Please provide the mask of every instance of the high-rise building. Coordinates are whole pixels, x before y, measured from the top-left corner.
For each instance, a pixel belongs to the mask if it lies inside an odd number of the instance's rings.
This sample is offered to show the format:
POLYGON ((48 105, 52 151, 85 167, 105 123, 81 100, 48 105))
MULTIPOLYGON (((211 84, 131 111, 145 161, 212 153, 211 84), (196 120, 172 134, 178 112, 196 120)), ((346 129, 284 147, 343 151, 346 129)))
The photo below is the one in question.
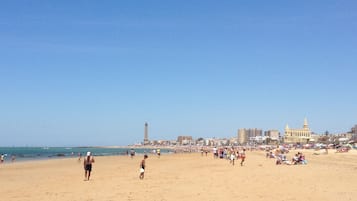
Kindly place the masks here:
POLYGON ((280 132, 277 130, 269 130, 264 132, 266 137, 268 137, 273 140, 279 140, 280 132))
POLYGON ((262 131, 261 129, 253 128, 247 129, 243 128, 245 129, 239 129, 238 132, 238 143, 240 144, 244 144, 248 143, 251 139, 262 136, 262 131))
POLYGON ((313 132, 311 132, 307 122, 307 120, 305 117, 303 128, 297 129, 288 128, 290 127, 287 124, 285 130, 284 142, 287 143, 307 143, 312 139, 311 134, 313 132))
POLYGON ((148 145, 150 143, 148 137, 148 124, 149 123, 145 122, 144 135, 144 145, 148 145))
POLYGON ((248 139, 247 141, 247 135, 245 133, 245 129, 239 129, 238 131, 238 135, 237 140, 238 138, 238 143, 242 145, 243 144, 247 143, 248 139))

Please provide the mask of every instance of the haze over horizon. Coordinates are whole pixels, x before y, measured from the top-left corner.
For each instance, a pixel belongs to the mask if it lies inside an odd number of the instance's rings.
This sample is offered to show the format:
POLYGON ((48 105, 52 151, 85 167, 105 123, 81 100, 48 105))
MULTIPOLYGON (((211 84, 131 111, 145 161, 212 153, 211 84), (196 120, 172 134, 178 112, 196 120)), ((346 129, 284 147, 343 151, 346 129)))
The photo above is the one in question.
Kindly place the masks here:
POLYGON ((314 133, 340 133, 349 131, 357 122, 356 88, 357 84, 357 2, 352 0, 340 1, 327 0, 321 1, 198 1, 191 2, 173 1, 36 1, 0 1, 0 138, 0 146, 70 146, 125 145, 142 142, 144 133, 144 123, 149 122, 149 139, 175 139, 179 135, 190 135, 194 137, 235 137, 239 128, 277 129, 283 134, 286 123, 292 128, 301 128, 305 117, 314 133))

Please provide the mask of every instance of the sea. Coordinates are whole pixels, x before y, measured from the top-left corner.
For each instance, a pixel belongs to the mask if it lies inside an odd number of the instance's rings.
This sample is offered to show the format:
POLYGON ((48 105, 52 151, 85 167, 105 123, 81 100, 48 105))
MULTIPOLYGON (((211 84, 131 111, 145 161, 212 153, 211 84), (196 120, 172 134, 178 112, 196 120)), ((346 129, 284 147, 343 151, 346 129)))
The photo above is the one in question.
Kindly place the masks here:
MULTIPOLYGON (((0 147, 0 155, 4 155, 5 159, 5 162, 14 160, 17 161, 43 160, 51 159, 64 158, 73 158, 81 156, 85 156, 87 152, 91 152, 93 156, 104 156, 127 155, 130 151, 132 148, 118 148, 96 147, 0 147)), ((142 148, 134 148, 135 154, 141 155, 147 153, 151 153, 156 149, 142 148)), ((160 152, 164 154, 167 153, 171 153, 171 149, 160 149, 160 152)))

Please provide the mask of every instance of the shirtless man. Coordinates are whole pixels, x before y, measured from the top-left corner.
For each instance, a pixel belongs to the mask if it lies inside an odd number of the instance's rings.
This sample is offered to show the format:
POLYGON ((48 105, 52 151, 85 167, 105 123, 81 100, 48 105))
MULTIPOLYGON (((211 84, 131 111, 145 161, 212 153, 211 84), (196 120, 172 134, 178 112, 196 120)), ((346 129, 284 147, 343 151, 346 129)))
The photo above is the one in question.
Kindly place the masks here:
POLYGON ((139 177, 141 180, 144 179, 145 168, 146 164, 145 166, 145 160, 149 157, 146 155, 144 155, 144 159, 141 161, 140 166, 140 176, 139 177))
POLYGON ((87 181, 91 178, 90 177, 92 169, 92 163, 96 162, 94 161, 94 157, 92 156, 90 152, 87 152, 87 156, 84 158, 84 162, 83 165, 84 163, 85 175, 85 179, 83 180, 87 181))

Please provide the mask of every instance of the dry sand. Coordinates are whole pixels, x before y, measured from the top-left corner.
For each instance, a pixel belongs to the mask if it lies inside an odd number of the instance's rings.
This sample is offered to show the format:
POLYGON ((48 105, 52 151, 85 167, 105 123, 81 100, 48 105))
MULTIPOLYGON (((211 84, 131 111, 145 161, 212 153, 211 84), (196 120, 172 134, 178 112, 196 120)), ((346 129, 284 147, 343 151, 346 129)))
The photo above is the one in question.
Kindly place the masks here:
MULTIPOLYGON (((276 200, 313 200, 336 201, 357 200, 357 154, 355 150, 348 153, 334 153, 330 150, 329 155, 313 155, 311 151, 303 151, 309 163, 305 165, 288 166, 284 165, 276 166, 274 159, 265 159, 265 152, 256 151, 247 153, 246 164, 242 167, 238 164, 231 166, 228 161, 221 159, 213 159, 212 155, 201 157, 200 153, 163 155, 160 159, 151 154, 147 160, 147 169, 144 180, 139 180, 139 166, 142 156, 137 156, 133 159, 125 156, 97 157, 93 169, 91 181, 84 181, 83 163, 78 163, 76 159, 60 159, 56 160, 8 163, 0 165, 0 201, 9 201, 95 201, 140 200, 152 201, 199 200, 203 201, 238 200, 276 200)), ((289 153, 289 157, 298 151, 293 150, 289 153)))

